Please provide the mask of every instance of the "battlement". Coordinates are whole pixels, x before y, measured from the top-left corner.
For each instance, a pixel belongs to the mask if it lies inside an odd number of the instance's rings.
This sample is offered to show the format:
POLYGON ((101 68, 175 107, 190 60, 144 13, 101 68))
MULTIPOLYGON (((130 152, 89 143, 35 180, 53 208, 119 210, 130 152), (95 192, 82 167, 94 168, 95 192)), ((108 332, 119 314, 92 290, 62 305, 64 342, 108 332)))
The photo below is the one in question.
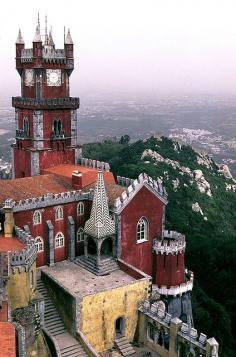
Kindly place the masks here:
POLYGON ((39 197, 31 198, 23 200, 16 202, 11 199, 6 200, 5 203, 4 208, 7 207, 13 208, 13 212, 17 212, 21 211, 30 210, 51 206, 58 205, 71 202, 77 202, 83 200, 93 200, 93 189, 85 193, 80 190, 78 191, 71 191, 59 193, 49 193, 45 195, 39 197))
POLYGON ((171 231, 165 230, 162 233, 162 239, 154 239, 153 244, 153 251, 157 254, 173 254, 182 253, 184 252, 186 247, 185 236, 175 231, 171 231))
POLYGON ((22 243, 24 243, 25 247, 21 250, 16 252, 13 252, 9 253, 9 256, 11 268, 23 266, 27 271, 36 259, 37 253, 33 237, 28 233, 16 226, 14 227, 15 231, 15 234, 22 243))
POLYGON ((110 171, 110 167, 109 163, 101 162, 103 161, 94 160, 86 158, 81 158, 78 163, 80 165, 86 167, 95 169, 99 169, 103 171, 110 171))
MULTIPOLYGON (((218 344, 216 340, 212 338, 208 339, 206 335, 202 333, 200 333, 194 328, 183 322, 177 318, 172 318, 172 316, 163 310, 158 302, 151 303, 149 300, 145 300, 138 309, 139 313, 143 314, 146 318, 147 327, 146 331, 148 344, 152 343, 158 345, 159 343, 159 352, 161 348, 168 350, 170 345, 173 341, 177 342, 176 350, 180 350, 178 349, 181 348, 181 343, 188 347, 191 351, 191 348, 200 355, 208 357, 209 356, 213 356, 212 351, 218 352, 218 344), (163 344, 163 339, 167 342, 164 346, 163 344), (160 340, 160 335, 162 337, 160 340)), ((218 354, 213 355, 218 356, 218 354)))
POLYGON ((158 294, 168 296, 173 296, 182 295, 182 294, 192 290, 193 286, 194 275, 192 271, 190 271, 186 270, 186 275, 185 273, 186 279, 186 281, 185 282, 181 284, 176 286, 172 286, 168 287, 163 285, 159 287, 160 286, 154 286, 153 288, 158 294))
POLYGON ((151 177, 144 173, 141 173, 138 177, 138 179, 132 179, 124 177, 118 176, 117 177, 117 184, 126 187, 126 189, 121 195, 121 196, 116 199, 114 204, 115 210, 116 211, 117 211, 123 208, 132 196, 141 188, 143 184, 145 184, 149 186, 160 198, 163 202, 165 204, 167 204, 167 193, 165 189, 160 181, 153 180, 151 177))
POLYGON ((16 108, 29 109, 39 110, 46 109, 78 109, 80 105, 80 99, 77 97, 55 98, 42 99, 38 99, 22 97, 12 97, 12 106, 16 108))

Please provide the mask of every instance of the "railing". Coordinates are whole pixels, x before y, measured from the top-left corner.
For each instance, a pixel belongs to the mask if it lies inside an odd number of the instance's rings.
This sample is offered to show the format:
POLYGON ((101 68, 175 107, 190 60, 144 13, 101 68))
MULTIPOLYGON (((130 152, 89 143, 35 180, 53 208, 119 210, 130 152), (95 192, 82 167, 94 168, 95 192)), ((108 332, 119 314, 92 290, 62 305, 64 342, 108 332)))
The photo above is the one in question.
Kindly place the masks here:
POLYGON ((18 108, 25 108, 44 109, 52 109, 63 108, 75 109, 79 108, 80 104, 80 99, 77 97, 56 98, 40 99, 30 98, 18 97, 13 97, 12 100, 12 106, 18 108))
POLYGON ((25 130, 19 129, 17 129, 16 132, 16 138, 23 138, 28 139, 29 137, 29 133, 24 131, 25 130))
POLYGON ((65 134, 64 130, 60 130, 62 131, 53 131, 51 136, 52 140, 60 140, 65 139, 65 134))
POLYGON ((11 253, 9 253, 10 263, 11 267, 18 266, 30 266, 35 261, 37 253, 33 237, 29 234, 27 233, 23 230, 16 226, 15 227, 15 233, 18 238, 25 244, 25 248, 19 251, 11 253))
POLYGON ((165 231, 167 230, 163 231, 162 238, 160 239, 154 239, 153 244, 153 250, 157 255, 158 253, 165 254, 174 254, 179 252, 180 253, 184 252, 186 246, 185 237, 185 236, 175 231, 165 231))
POLYGON ((64 59, 66 58, 65 51, 64 49, 56 49, 58 50, 51 48, 53 49, 49 48, 44 48, 43 51, 43 58, 51 58, 64 59))

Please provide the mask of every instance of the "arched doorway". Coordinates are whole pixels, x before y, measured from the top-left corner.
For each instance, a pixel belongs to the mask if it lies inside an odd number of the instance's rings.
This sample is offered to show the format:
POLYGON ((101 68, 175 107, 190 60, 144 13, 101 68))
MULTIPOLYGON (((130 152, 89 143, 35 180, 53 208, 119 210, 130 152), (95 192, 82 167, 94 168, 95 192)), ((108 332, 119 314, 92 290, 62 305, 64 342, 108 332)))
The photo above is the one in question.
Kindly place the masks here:
POLYGON ((120 317, 116 319, 115 324, 115 334, 116 338, 117 338, 121 337, 125 335, 125 319, 122 317, 120 317))
POLYGON ((88 254, 91 255, 96 255, 97 253, 97 249, 96 244, 92 238, 90 236, 88 239, 88 254))
POLYGON ((101 247, 101 255, 106 256, 112 256, 113 250, 113 242, 112 238, 108 238, 104 240, 101 247))

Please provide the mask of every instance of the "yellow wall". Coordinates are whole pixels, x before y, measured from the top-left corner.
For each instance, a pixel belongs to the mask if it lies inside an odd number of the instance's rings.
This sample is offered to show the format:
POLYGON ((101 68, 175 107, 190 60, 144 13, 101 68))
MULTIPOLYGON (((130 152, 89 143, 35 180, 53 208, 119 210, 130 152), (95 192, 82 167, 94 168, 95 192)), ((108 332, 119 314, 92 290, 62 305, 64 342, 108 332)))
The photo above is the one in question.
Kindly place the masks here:
POLYGON ((125 335, 129 341, 133 340, 137 322, 138 315, 137 310, 138 304, 148 297, 148 290, 149 282, 147 278, 125 286, 97 293, 97 294, 84 297, 80 305, 80 329, 93 347, 97 352, 101 352, 105 350, 113 347, 115 336, 115 320, 120 317, 125 317, 125 335))
POLYGON ((11 307, 14 311, 14 309, 23 307, 27 306, 30 300, 33 299, 35 293, 36 287, 36 264, 35 261, 31 267, 30 271, 26 272, 21 267, 20 269, 20 273, 18 268, 15 268, 15 274, 11 273, 10 278, 8 281, 7 285, 8 293, 8 298, 10 302, 11 307), (30 285, 30 273, 31 269, 33 272, 33 285, 31 289, 30 285))

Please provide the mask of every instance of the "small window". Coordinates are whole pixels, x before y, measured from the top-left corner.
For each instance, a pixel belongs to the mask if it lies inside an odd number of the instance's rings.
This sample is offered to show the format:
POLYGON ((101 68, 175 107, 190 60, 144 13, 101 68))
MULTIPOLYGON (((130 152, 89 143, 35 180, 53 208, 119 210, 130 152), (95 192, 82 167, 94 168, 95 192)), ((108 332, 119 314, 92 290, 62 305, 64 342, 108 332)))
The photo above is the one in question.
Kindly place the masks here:
POLYGON ((27 117, 24 117, 23 122, 23 131, 26 136, 30 135, 29 134, 29 121, 27 117))
POLYGON ((60 206, 56 208, 55 219, 56 220, 62 220, 63 218, 63 208, 60 206))
POLYGON ((79 202, 78 206, 77 207, 77 215, 80 216, 84 215, 84 203, 83 202, 79 202))
POLYGON ((84 231, 82 227, 80 227, 77 232, 77 242, 79 243, 84 241, 84 231))
POLYGON ((65 247, 64 246, 64 236, 62 232, 58 232, 55 237, 55 248, 65 247))
POLYGON ((34 225, 39 224, 43 223, 42 222, 42 215, 40 211, 35 211, 33 215, 33 223, 34 225))
POLYGON ((137 243, 139 243, 148 240, 148 223, 146 219, 146 218, 143 217, 139 219, 137 226, 137 243))
POLYGON ((39 236, 38 237, 37 236, 35 240, 35 244, 37 252, 37 253, 45 251, 44 250, 44 245, 43 238, 39 236))
POLYGON ((29 276, 30 284, 30 288, 32 289, 34 285, 34 275, 33 270, 30 270, 29 276))

